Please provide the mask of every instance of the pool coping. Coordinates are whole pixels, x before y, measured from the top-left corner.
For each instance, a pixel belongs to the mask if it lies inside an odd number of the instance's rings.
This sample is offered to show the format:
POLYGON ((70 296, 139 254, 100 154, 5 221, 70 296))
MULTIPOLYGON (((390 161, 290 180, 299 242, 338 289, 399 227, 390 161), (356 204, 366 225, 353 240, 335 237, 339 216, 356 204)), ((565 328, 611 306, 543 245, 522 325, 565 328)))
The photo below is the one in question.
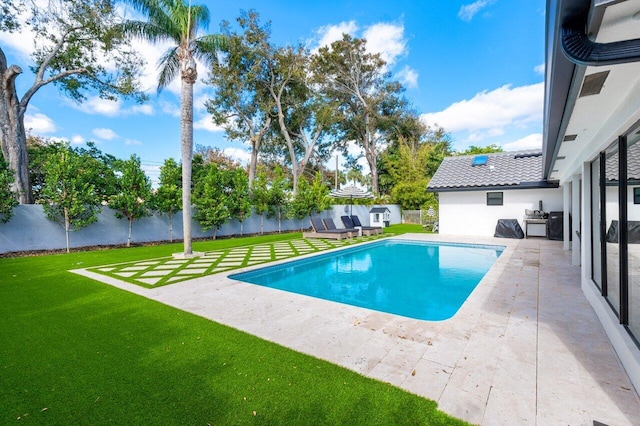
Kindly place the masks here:
MULTIPOLYGON (((227 276, 267 266, 256 265, 152 289, 148 289, 84 270, 75 272, 160 302, 207 318, 307 354, 321 358, 436 401, 442 410, 476 424, 593 424, 593 420, 608 424, 640 424, 640 402, 580 287, 580 269, 570 266, 569 252, 562 251, 562 243, 540 239, 512 240, 483 237, 458 237, 424 234, 404 234, 390 239, 501 245, 505 250, 451 320, 435 322, 407 318, 233 280, 227 276)), ((316 256, 312 254, 269 263, 269 266, 316 256)), ((325 254, 345 249, 341 247, 321 252, 325 254)))

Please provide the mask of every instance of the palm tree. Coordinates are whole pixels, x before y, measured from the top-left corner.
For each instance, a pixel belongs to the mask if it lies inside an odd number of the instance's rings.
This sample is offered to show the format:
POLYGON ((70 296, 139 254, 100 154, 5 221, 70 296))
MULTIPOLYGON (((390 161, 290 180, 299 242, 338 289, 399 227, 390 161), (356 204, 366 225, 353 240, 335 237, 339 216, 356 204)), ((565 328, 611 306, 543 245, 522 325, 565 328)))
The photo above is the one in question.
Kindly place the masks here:
POLYGON ((209 22, 209 12, 206 6, 188 4, 183 0, 124 0, 149 19, 145 21, 128 21, 121 26, 125 34, 155 43, 165 41, 176 43, 166 51, 160 59, 158 66, 160 70, 158 84, 159 92, 179 75, 181 79, 181 139, 183 207, 184 255, 192 255, 191 232, 191 189, 193 145, 193 86, 197 79, 196 58, 210 65, 216 60, 217 53, 225 44, 225 37, 221 35, 206 35, 198 37, 197 31, 206 29, 209 22))

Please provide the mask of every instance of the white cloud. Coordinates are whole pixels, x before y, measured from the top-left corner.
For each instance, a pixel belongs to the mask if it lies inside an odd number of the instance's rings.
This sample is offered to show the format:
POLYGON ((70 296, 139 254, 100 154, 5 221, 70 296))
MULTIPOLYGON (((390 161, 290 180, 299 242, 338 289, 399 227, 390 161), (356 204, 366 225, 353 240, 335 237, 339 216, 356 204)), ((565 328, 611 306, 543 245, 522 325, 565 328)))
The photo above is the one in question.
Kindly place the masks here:
POLYGON ((71 141, 70 139, 71 144, 78 145, 82 144, 86 142, 85 138, 80 135, 74 135, 73 137, 72 135, 71 141))
POLYGON ((134 139, 125 139, 125 145, 142 145, 142 142, 138 140, 134 139))
POLYGON ((479 0, 472 3, 463 5, 460 9, 458 13, 458 17, 464 21, 468 22, 472 20, 473 18, 479 11, 495 2, 495 0, 479 0))
POLYGON ((364 31, 363 36, 367 41, 367 50, 373 53, 379 53, 382 59, 391 67, 399 57, 406 54, 406 41, 404 38, 404 26, 395 24, 383 23, 378 23, 369 27, 364 31))
POLYGON ((321 47, 328 46, 335 41, 341 40, 344 34, 354 35, 358 29, 358 27, 355 21, 344 21, 335 25, 329 25, 323 26, 316 30, 316 34, 319 39, 317 46, 313 51, 316 52, 321 47))
POLYGON ((158 104, 164 113, 171 115, 175 117, 180 117, 180 108, 179 104, 174 103, 164 100, 160 99, 162 100, 159 100, 158 104))
POLYGON ((534 67, 534 71, 536 74, 543 75, 545 74, 545 62, 534 67))
POLYGON ((418 73, 414 70, 408 66, 403 67, 397 74, 398 79, 402 84, 408 88, 416 88, 418 85, 418 73))
POLYGON ((35 134, 42 134, 51 133, 56 130, 56 126, 52 119, 44 114, 40 113, 36 113, 32 114, 26 114, 24 118, 24 125, 26 130, 31 132, 35 134))
POLYGON ((193 123, 194 129, 202 130, 206 130, 210 132, 219 132, 225 130, 221 127, 216 125, 213 121, 212 117, 210 115, 206 115, 201 118, 193 123))
POLYGON ((141 104, 139 105, 135 105, 130 108, 127 112, 133 114, 153 115, 154 111, 153 107, 149 104, 141 104))
POLYGON ((245 150, 239 148, 231 147, 223 149, 223 153, 244 165, 248 164, 250 160, 250 153, 245 150))
POLYGON ((423 114, 421 116, 422 120, 429 125, 437 124, 449 132, 469 132, 468 142, 476 142, 492 136, 502 135, 509 127, 523 127, 534 124, 542 125, 544 90, 544 83, 511 88, 511 85, 506 85, 492 91, 484 91, 477 94, 472 99, 456 102, 440 112, 423 114))
POLYGON ((111 140, 119 138, 118 134, 111 129, 105 128, 95 128, 97 129, 93 129, 92 133, 97 137, 104 140, 111 140))
POLYGON ((531 149, 541 149, 542 145, 543 137, 541 133, 532 134, 510 143, 503 144, 503 148, 507 151, 511 151, 531 149))

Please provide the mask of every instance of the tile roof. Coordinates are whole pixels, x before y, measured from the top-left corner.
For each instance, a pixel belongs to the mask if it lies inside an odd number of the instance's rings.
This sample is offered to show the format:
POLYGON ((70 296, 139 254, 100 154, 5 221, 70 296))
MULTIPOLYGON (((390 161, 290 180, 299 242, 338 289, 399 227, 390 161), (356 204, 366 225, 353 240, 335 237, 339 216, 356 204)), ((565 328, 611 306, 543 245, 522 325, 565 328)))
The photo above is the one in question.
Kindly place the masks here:
POLYGON ((486 154, 487 158, 486 164, 471 166, 476 155, 446 157, 428 184, 427 189, 433 192, 450 190, 477 189, 491 187, 537 187, 542 185, 531 185, 533 183, 546 185, 542 177, 542 163, 543 159, 541 150, 528 150, 524 151, 517 151, 486 154))
MULTIPOLYGON (((640 142, 634 142, 628 147, 627 154, 627 176, 628 180, 636 181, 640 179, 640 142)), ((614 155, 609 156, 606 160, 606 179, 611 182, 618 181, 619 170, 618 165, 618 154, 616 149, 614 155)))

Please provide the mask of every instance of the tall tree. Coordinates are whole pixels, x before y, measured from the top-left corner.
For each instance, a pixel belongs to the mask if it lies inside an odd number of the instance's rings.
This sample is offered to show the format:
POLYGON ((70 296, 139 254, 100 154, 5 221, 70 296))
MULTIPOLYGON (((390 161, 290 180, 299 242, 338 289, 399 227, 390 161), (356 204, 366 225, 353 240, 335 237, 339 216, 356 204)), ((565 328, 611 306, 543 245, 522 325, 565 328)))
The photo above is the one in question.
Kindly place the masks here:
POLYGON ((209 11, 205 5, 193 5, 182 0, 124 0, 149 19, 145 21, 130 21, 122 25, 125 33, 154 43, 167 41, 175 44, 164 53, 160 60, 159 90, 165 87, 179 75, 181 80, 181 144, 183 212, 184 255, 192 255, 191 228, 191 200, 193 141, 193 87, 197 79, 197 68, 196 59, 200 59, 208 64, 215 63, 217 53, 225 44, 225 37, 221 35, 198 35, 199 30, 205 30, 209 22, 209 11))
POLYGON ((100 185, 99 181, 101 177, 94 165, 93 158, 86 153, 78 153, 65 144, 56 145, 54 152, 45 159, 44 166, 45 178, 41 193, 44 211, 49 219, 62 224, 65 230, 67 254, 70 250, 70 231, 83 228, 97 221, 97 216, 101 209, 101 197, 95 186, 100 185))
POLYGON ((168 214, 169 226, 169 241, 173 242, 173 215, 180 210, 182 203, 181 168, 174 159, 166 159, 160 169, 160 184, 153 198, 153 204, 155 209, 160 212, 168 214))
POLYGON ((0 157, 0 223, 4 223, 10 220, 13 213, 13 209, 17 204, 16 196, 11 189, 13 181, 13 175, 7 166, 3 158, 0 157))
POLYGON ((128 229, 127 248, 130 246, 132 239, 132 227, 134 221, 150 214, 151 184, 148 178, 142 170, 140 163, 140 159, 134 154, 127 160, 118 161, 116 166, 119 176, 117 184, 117 193, 110 199, 109 206, 116 211, 115 215, 119 218, 127 218, 129 226, 128 229))
POLYGON ((484 147, 476 146, 473 145, 464 150, 458 151, 454 154, 459 155, 468 155, 485 154, 490 153, 503 152, 503 148, 496 144, 492 144, 484 147))
POLYGON ((339 123, 343 134, 343 149, 347 141, 354 140, 363 151, 371 172, 371 186, 374 193, 378 193, 378 174, 377 165, 379 153, 383 145, 385 133, 393 127, 391 121, 404 104, 401 98, 402 86, 398 83, 390 80, 390 74, 384 71, 386 64, 379 55, 366 52, 366 41, 344 34, 342 40, 335 41, 329 46, 321 47, 312 60, 312 67, 314 79, 323 94, 338 106, 336 110, 340 115, 339 123))
POLYGON ((116 27, 122 21, 112 0, 51 0, 41 8, 36 1, 31 7, 25 7, 24 2, 18 1, 12 4, 3 2, 2 12, 10 14, 0 18, 0 30, 15 31, 28 27, 34 35, 35 47, 32 57, 34 63, 31 67, 35 75, 34 81, 21 96, 17 93, 16 81, 23 71, 20 66, 8 64, 4 50, 0 46, 0 142, 2 154, 14 174, 13 188, 21 204, 34 203, 29 181, 28 158, 24 118, 31 99, 44 86, 54 84, 66 95, 75 101, 83 102, 87 90, 97 92, 102 98, 114 99, 118 96, 133 96, 140 100, 145 99, 137 90, 137 78, 142 62, 132 51, 127 40, 116 27))
POLYGON ((211 113, 216 124, 223 127, 229 139, 249 143, 251 147, 248 178, 250 188, 256 176, 258 158, 263 141, 272 124, 273 100, 266 91, 264 82, 266 77, 263 59, 269 49, 268 40, 270 33, 269 24, 261 26, 257 12, 252 10, 248 12, 243 12, 237 20, 243 33, 238 34, 233 31, 230 23, 225 20, 222 24, 222 32, 228 39, 228 45, 222 60, 212 66, 209 83, 215 87, 214 97, 207 102, 207 110, 211 113))

